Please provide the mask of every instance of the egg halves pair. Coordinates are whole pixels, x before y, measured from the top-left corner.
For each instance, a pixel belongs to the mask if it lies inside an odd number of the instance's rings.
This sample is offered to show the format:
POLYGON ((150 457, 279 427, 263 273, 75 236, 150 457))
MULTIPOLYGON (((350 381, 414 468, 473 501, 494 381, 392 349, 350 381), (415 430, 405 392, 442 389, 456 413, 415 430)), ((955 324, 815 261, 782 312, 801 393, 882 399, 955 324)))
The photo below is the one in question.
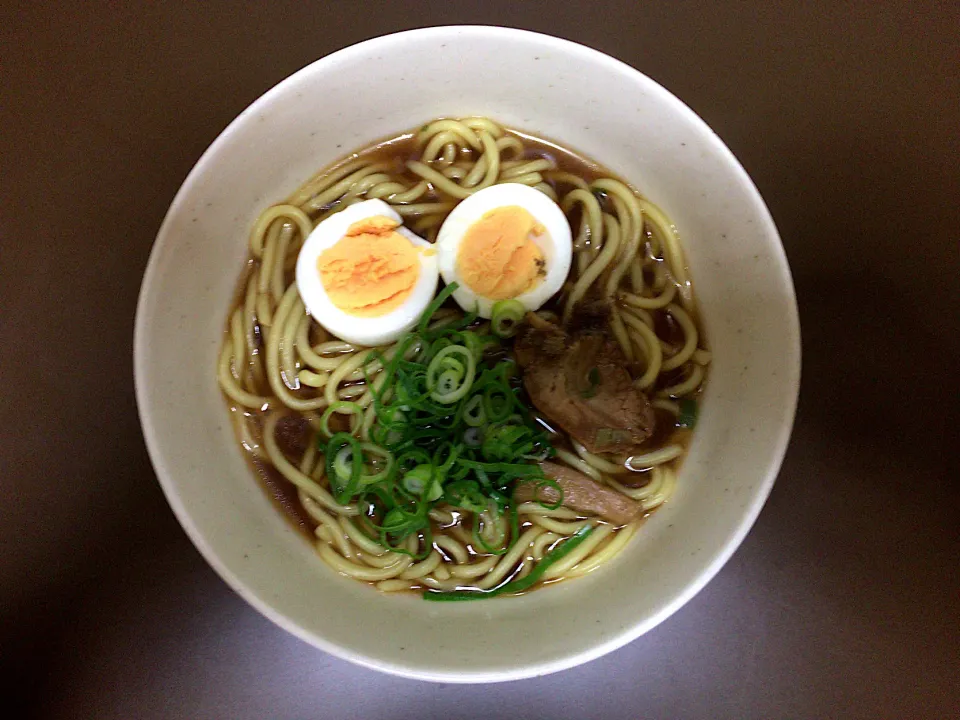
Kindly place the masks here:
POLYGON ((466 311, 474 311, 488 319, 496 301, 514 298, 529 310, 536 310, 560 289, 567 276, 572 258, 571 230, 561 210, 549 197, 530 187, 511 183, 484 188, 458 204, 445 219, 434 246, 405 228, 398 213, 382 200, 368 200, 351 206, 319 223, 307 239, 297 259, 296 276, 297 287, 310 315, 334 335, 353 344, 371 346, 392 342, 415 325, 436 294, 438 274, 448 283, 459 283, 453 299, 466 311))

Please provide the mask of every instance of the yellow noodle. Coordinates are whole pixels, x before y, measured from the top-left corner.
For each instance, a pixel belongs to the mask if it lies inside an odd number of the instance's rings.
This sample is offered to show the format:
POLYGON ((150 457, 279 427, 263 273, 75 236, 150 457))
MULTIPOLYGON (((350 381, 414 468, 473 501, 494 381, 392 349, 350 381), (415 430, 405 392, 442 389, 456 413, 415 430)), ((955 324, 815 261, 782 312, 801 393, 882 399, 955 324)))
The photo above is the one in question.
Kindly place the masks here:
POLYGON ((600 472, 583 459, 562 448, 557 448, 556 453, 557 457, 562 460, 571 467, 589 476, 597 482, 602 482, 601 476, 600 472))
POLYGON ((432 551, 425 559, 412 565, 399 576, 404 579, 418 579, 434 571, 442 562, 442 558, 438 552, 432 551))
POLYGON ((620 232, 616 220, 607 214, 603 214, 605 239, 602 251, 577 281, 568 296, 564 309, 564 319, 569 321, 574 305, 582 299, 588 289, 613 260, 619 248, 620 232))
POLYGON ((623 313, 627 315, 632 315, 644 323, 649 328, 653 330, 655 325, 653 317, 650 311, 637 307, 627 305, 620 308, 623 313))
POLYGON ((614 532, 613 526, 602 524, 595 527, 589 536, 579 545, 561 559, 549 567, 543 575, 544 580, 561 577, 590 554, 597 547, 604 542, 609 535, 614 532))
POLYGON ((501 171, 499 180, 503 182, 515 177, 530 173, 541 172, 545 170, 553 169, 555 165, 552 160, 546 159, 538 159, 518 165, 507 170, 501 171))
POLYGON ((499 165, 500 157, 493 136, 486 132, 481 132, 479 136, 485 152, 463 180, 462 186, 475 191, 491 186, 496 180, 499 173, 499 165))
POLYGON ((369 567, 378 568, 384 568, 395 564, 397 553, 388 552, 378 555, 371 554, 359 548, 353 548, 357 558, 369 567))
POLYGON ((641 499, 645 510, 650 511, 661 505, 671 497, 675 486, 676 478, 676 474, 674 470, 667 466, 662 466, 658 468, 661 472, 661 480, 656 489, 647 496, 641 499))
POLYGON ((468 145, 477 150, 481 150, 481 145, 477 135, 470 126, 460 121, 448 119, 441 119, 428 124, 417 136, 417 143, 426 142, 431 136, 447 132, 453 134, 459 137, 468 145))
POLYGON ((335 546, 342 556, 346 559, 352 559, 358 554, 341 531, 336 523, 321 522, 315 530, 315 535, 327 543, 335 546))
MULTIPOLYGON (((397 211, 402 217, 418 217, 424 215, 446 213, 453 209, 455 204, 451 202, 423 202, 425 203, 402 205, 396 205, 393 209, 397 211)), ((440 179, 451 186, 458 187, 438 173, 440 179)))
POLYGON ((242 406, 257 409, 266 409, 269 405, 271 399, 267 397, 253 394, 242 389, 235 378, 232 369, 231 343, 225 341, 222 347, 218 364, 218 380, 222 390, 232 400, 242 406))
POLYGON ((618 463, 612 462, 590 452, 578 441, 574 439, 571 442, 577 454, 589 465, 602 473, 623 473, 625 469, 623 462, 618 463))
POLYGON ((284 280, 284 265, 288 247, 289 247, 294 234, 294 229, 292 225, 284 223, 281 228, 276 244, 275 255, 272 269, 269 280, 270 287, 270 291, 275 302, 279 303, 285 289, 284 280))
POLYGON ((429 187, 428 183, 421 181, 407 188, 400 183, 386 183, 377 186, 368 192, 367 196, 372 199, 384 199, 390 203, 395 205, 412 203, 414 201, 419 199, 428 192, 429 187))
POLYGON ((509 182, 514 183, 527 185, 532 187, 542 183, 543 179, 542 174, 534 172, 522 175, 510 179, 509 182))
POLYGON ((632 336, 643 351, 646 361, 646 368, 644 374, 634 382, 637 388, 646 389, 654 384, 662 368, 662 350, 658 339, 654 332, 648 325, 629 313, 622 313, 622 319, 629 326, 632 336))
POLYGON ((565 195, 561 203, 562 210, 568 213, 578 202, 582 208, 585 225, 587 231, 582 241, 578 237, 578 242, 574 244, 575 249, 579 250, 592 244, 599 246, 603 231, 603 213, 595 196, 586 189, 578 188, 565 195))
POLYGON ((487 575, 497 563, 497 556, 489 556, 477 562, 453 566, 448 568, 452 578, 461 579, 471 579, 487 575))
POLYGON ((594 570, 614 557, 625 547, 635 534, 639 526, 639 522, 632 522, 617 531, 608 542, 565 573, 564 577, 569 578, 582 576, 594 570))
POLYGON ((300 472, 306 475, 309 475, 313 469, 317 453, 316 443, 310 442, 303 454, 299 467, 300 472))
POLYGON ((351 518, 345 517, 340 517, 340 524, 345 535, 356 545, 365 552, 371 555, 378 556, 385 556, 389 551, 362 531, 351 518))
POLYGON ((675 475, 668 465, 655 466, 650 472, 651 478, 647 484, 639 488, 634 488, 622 485, 615 481, 610 482, 612 486, 625 495, 643 504, 645 510, 650 510, 660 505, 671 497, 675 475))
POLYGON ((306 369, 298 371, 297 376, 298 380, 301 384, 316 388, 321 388, 325 386, 328 381, 330 376, 329 373, 315 373, 309 370, 306 369))
POLYGON ((335 184, 314 196, 302 204, 301 208, 308 213, 318 211, 342 197, 353 185, 367 176, 390 169, 390 165, 386 163, 375 163, 360 168, 335 184))
POLYGON ((613 297, 621 283, 621 279, 633 263, 639 247, 642 227, 642 220, 640 207, 634 195, 621 183, 617 181, 600 179, 594 183, 595 187, 612 193, 613 202, 621 228, 622 240, 620 254, 607 279, 605 290, 606 297, 613 297))
POLYGON ((450 510, 442 509, 439 507, 434 507, 429 512, 429 517, 436 522, 442 525, 448 525, 453 524, 456 520, 454 515, 450 510))
POLYGON ((677 444, 672 444, 644 454, 630 456, 625 463, 627 469, 634 471, 641 471, 670 461, 682 455, 684 451, 682 446, 677 444))
POLYGON ((447 147, 452 146, 457 147, 470 146, 468 140, 450 129, 434 134, 427 143, 421 155, 422 162, 432 163, 447 147))
POLYGON ((319 172, 286 200, 289 205, 300 207, 316 194, 332 186, 344 177, 352 173, 357 169, 366 165, 369 161, 362 158, 358 158, 319 172))
POLYGON ((539 536, 533 543, 531 549, 531 554, 534 559, 539 561, 550 547, 567 534, 559 534, 551 532, 546 532, 539 536))
POLYGON ((692 287, 686 267, 684 256, 680 246, 677 232, 675 227, 658 207, 647 201, 641 199, 640 204, 646 218, 656 229, 663 243, 663 256, 669 267, 670 272, 678 285, 684 307, 689 310, 693 307, 693 301, 692 287))
POLYGON ((324 561, 334 569, 343 574, 363 581, 377 581, 389 579, 398 576, 412 564, 411 557, 398 554, 396 562, 384 568, 369 568, 346 559, 332 550, 326 542, 320 542, 317 546, 319 553, 324 561))
POLYGON ((265 343, 269 336, 269 330, 272 324, 273 318, 273 311, 270 302, 270 298, 265 294, 258 292, 256 302, 256 314, 264 339, 265 343))
POLYGON ((548 180, 558 183, 563 183, 572 185, 589 193, 589 184, 581 177, 565 171, 554 170, 545 174, 548 180))
POLYGON ((663 388, 657 394, 662 397, 682 397, 696 391, 700 386, 703 380, 704 372, 702 366, 694 364, 690 366, 689 376, 686 380, 674 385, 663 388))
POLYGON ((515 544, 483 578, 476 583, 476 587, 483 589, 489 589, 499 584, 526 554, 530 545, 538 536, 544 532, 544 528, 532 527, 523 532, 515 544))
POLYGON ((280 232, 283 222, 278 220, 268 227, 263 243, 262 258, 260 272, 258 278, 258 291, 261 295, 265 295, 269 291, 274 266, 276 263, 277 245, 279 240, 280 232))
POLYGON ((619 298, 624 302, 635 307, 647 309, 657 309, 662 308, 671 303, 677 292, 677 286, 672 283, 667 285, 661 294, 653 297, 646 297, 623 291, 619 292, 619 298))
POLYGON ((282 327, 277 329, 281 331, 280 352, 280 359, 281 375, 284 383, 290 390, 298 390, 300 386, 297 376, 298 365, 295 355, 295 336, 302 317, 305 313, 303 301, 297 296, 284 321, 282 327))
POLYGON ((610 321, 610 326, 612 333, 619 344, 624 354, 629 362, 633 362, 634 358, 633 348, 630 342, 630 339, 618 309, 615 306, 611 308, 610 321))
POLYGON ((554 189, 548 184, 544 182, 541 182, 534 185, 534 188, 546 195, 555 202, 559 201, 557 195, 554 189))
POLYGON ((683 348, 670 358, 663 360, 662 371, 668 371, 679 367, 688 361, 696 350, 699 338, 697 329, 693 321, 683 308, 671 302, 666 308, 684 332, 685 340, 683 348))
POLYGON ((438 548, 454 558, 457 563, 464 564, 468 563, 469 557, 466 548, 454 538, 448 535, 441 535, 439 534, 434 536, 433 541, 438 548))
POLYGON ((496 145, 502 157, 508 151, 518 156, 522 155, 524 151, 524 147, 522 143, 518 138, 510 136, 497 138, 496 145))
POLYGON ((577 512, 564 507, 552 508, 545 507, 537 502, 526 502, 518 505, 517 508, 518 513, 522 515, 535 515, 565 520, 573 520, 581 517, 577 512))
POLYGON ((486 117, 470 117, 462 120, 463 125, 475 131, 484 131, 498 139, 504 132, 503 128, 497 123, 486 117))
POLYGON ((288 480, 316 501, 325 508, 339 515, 345 515, 352 516, 360 513, 355 504, 339 505, 328 491, 302 472, 285 458, 276 443, 275 432, 276 425, 280 417, 279 413, 273 412, 267 415, 263 433, 263 439, 264 449, 274 467, 288 480))
POLYGON ((442 169, 441 172, 446 178, 456 181, 462 180, 467 175, 468 169, 457 166, 450 166, 442 169))
POLYGON ((368 199, 394 198, 398 194, 409 190, 406 186, 399 182, 388 180, 376 184, 368 189, 365 195, 368 199))
POLYGON ((445 581, 450 579, 451 575, 445 564, 442 564, 433 571, 432 577, 439 581, 445 581))
POLYGON ((565 522, 542 516, 536 515, 532 515, 531 519, 533 523, 549 531, 565 535, 572 535, 590 523, 585 520, 570 522, 565 522))
POLYGON ((240 369, 248 365, 248 361, 242 327, 242 310, 239 306, 232 314, 230 318, 230 341, 232 346, 233 372, 235 378, 240 379, 240 369))
MULTIPOLYGON (((283 204, 270 207, 259 216, 251 232, 250 239, 250 247, 252 255, 261 260, 264 256, 264 248, 265 236, 268 229, 275 225, 275 221, 282 218, 289 218, 296 224, 304 238, 312 232, 313 225, 308 216, 295 204, 283 204)), ((276 226, 276 231, 279 232, 279 226, 276 226)), ((265 261, 263 265, 269 265, 265 261)))

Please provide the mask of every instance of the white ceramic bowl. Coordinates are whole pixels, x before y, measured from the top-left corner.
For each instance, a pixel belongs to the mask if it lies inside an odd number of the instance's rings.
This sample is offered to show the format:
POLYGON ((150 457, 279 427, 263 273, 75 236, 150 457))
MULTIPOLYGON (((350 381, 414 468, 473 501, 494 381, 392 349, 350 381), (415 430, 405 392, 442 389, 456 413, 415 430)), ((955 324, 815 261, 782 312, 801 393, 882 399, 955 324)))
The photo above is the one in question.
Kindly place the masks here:
POLYGON ((593 659, 636 638, 675 612, 714 576, 746 535, 771 489, 788 442, 799 384, 799 326, 791 277, 774 223, 751 180, 719 138, 684 104, 640 72, 596 51, 548 36, 495 27, 442 27, 401 33, 364 42, 321 59, 276 86, 243 112, 206 151, 180 189, 157 236, 143 283, 136 321, 134 360, 138 405, 148 449, 166 496, 187 533, 210 564, 247 601, 285 629, 337 656, 391 673, 445 682, 487 682, 549 673, 593 659), (270 502, 241 457, 215 377, 216 356, 227 311, 247 250, 248 229, 261 209, 282 199, 320 168, 355 148, 438 116, 488 115, 504 123, 557 140, 625 176, 673 217, 684 241, 714 358, 698 427, 673 499, 652 517, 621 557, 587 577, 521 597, 470 603, 427 603, 415 597, 388 596, 332 572, 270 502))

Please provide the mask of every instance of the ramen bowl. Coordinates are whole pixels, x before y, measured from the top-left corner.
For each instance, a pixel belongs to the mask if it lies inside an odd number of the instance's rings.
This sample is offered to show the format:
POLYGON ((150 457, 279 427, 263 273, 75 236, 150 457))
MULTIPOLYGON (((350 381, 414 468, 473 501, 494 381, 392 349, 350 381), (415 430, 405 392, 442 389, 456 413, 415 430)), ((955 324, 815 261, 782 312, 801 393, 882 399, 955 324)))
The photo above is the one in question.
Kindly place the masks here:
POLYGON ((397 675, 446 682, 490 682, 544 674, 583 663, 628 643, 676 612, 720 570, 750 529, 773 485, 788 441, 799 386, 799 328, 792 281, 777 231, 760 195, 739 163, 709 127, 678 99, 633 68, 587 47, 539 34, 494 27, 440 27, 406 32, 370 40, 325 57, 286 79, 246 109, 205 152, 177 194, 159 232, 146 271, 137 312, 134 355, 137 398, 145 438, 160 483, 181 524, 204 557, 233 589, 271 620, 311 644, 345 659, 397 675), (267 496, 241 455, 216 378, 217 355, 252 223, 264 207, 282 200, 314 173, 346 153, 434 118, 485 114, 507 125, 548 138, 599 162, 629 181, 673 217, 683 240, 713 358, 696 430, 671 500, 649 518, 622 554, 586 576, 523 595, 466 603, 430 603, 413 594, 388 595, 332 571, 267 496))

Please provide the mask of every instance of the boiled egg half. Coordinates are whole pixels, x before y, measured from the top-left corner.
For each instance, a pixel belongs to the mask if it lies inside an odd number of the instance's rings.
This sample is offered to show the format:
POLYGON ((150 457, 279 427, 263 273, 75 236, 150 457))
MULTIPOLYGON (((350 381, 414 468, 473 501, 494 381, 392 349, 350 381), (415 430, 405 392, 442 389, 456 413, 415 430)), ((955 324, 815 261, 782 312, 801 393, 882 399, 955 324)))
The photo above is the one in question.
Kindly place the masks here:
POLYGON ((477 312, 481 317, 490 318, 494 304, 499 300, 514 299, 531 311, 536 310, 560 290, 569 272, 572 256, 572 243, 570 227, 560 207, 547 196, 534 188, 516 183, 505 183, 483 189, 463 200, 453 209, 439 231, 436 244, 441 275, 447 284, 458 282, 458 288, 452 296, 464 310, 477 312))
POLYGON ((414 326, 435 295, 438 279, 437 255, 433 246, 404 227, 400 215, 382 200, 367 200, 348 207, 324 220, 315 227, 300 250, 296 266, 297 288, 309 314, 333 335, 353 344, 371 346, 392 342, 414 326))

